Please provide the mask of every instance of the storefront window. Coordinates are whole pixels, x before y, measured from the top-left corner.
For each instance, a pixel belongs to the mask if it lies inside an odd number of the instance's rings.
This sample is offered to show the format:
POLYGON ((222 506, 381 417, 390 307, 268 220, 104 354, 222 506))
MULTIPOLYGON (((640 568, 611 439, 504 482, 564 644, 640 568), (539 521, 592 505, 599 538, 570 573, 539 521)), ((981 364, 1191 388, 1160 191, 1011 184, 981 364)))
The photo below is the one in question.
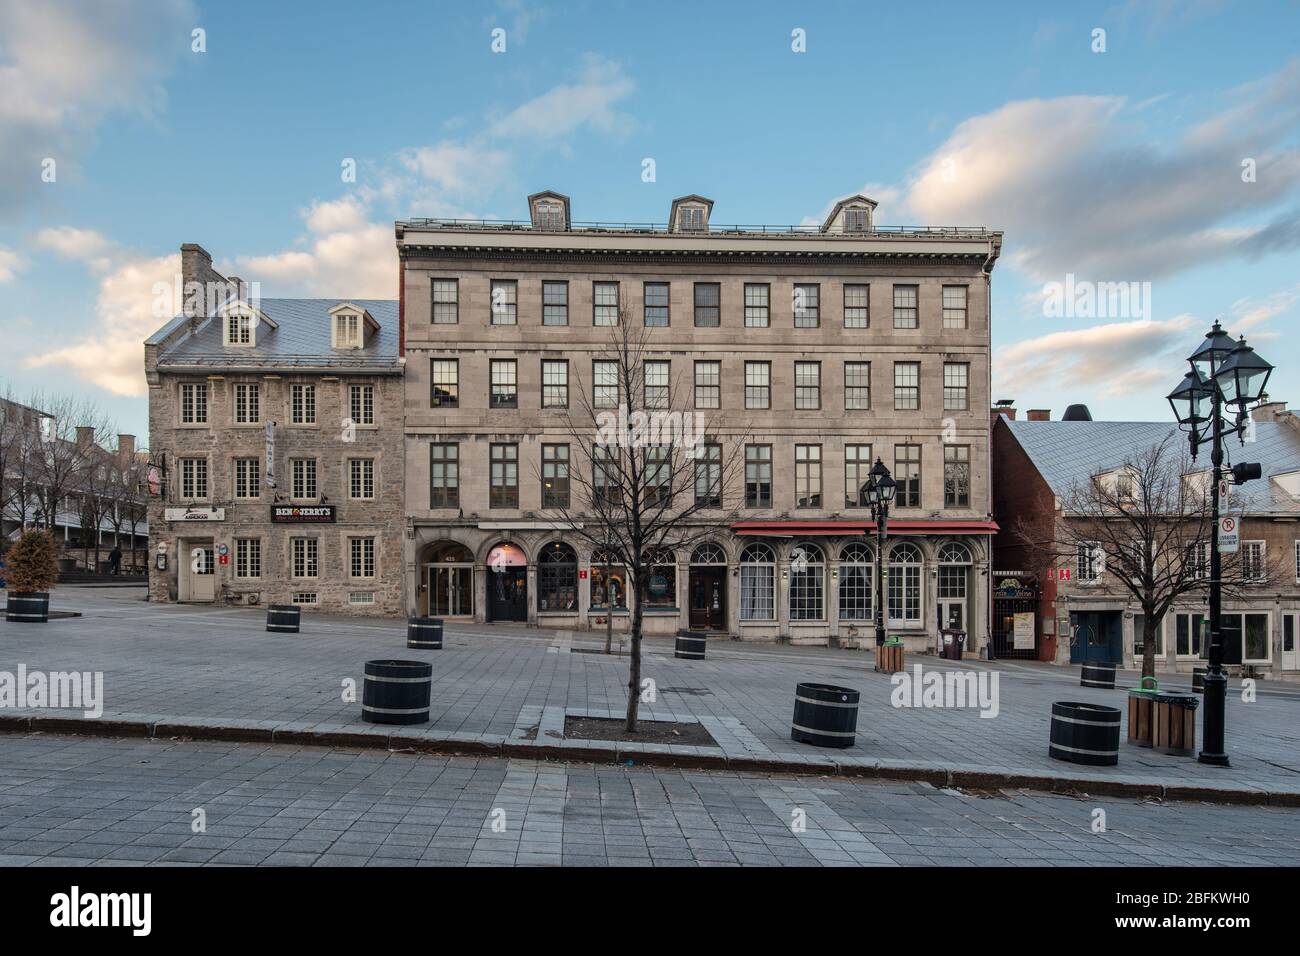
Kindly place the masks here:
POLYGON ((612 594, 613 606, 614 610, 627 610, 627 577, 625 567, 620 563, 612 562, 606 568, 607 556, 603 551, 593 552, 590 571, 590 604, 593 609, 606 609, 610 607, 609 600, 612 594))
POLYGON ((791 549, 790 572, 790 617, 792 621, 819 621, 825 619, 824 598, 824 587, 825 569, 823 552, 816 545, 800 544, 791 549))
POLYGON ((775 621, 774 585, 775 581, 775 557, 771 548, 763 544, 751 544, 743 550, 740 559, 740 619, 747 621, 775 621))
POLYGON ((538 559, 538 612, 576 611, 578 606, 577 593, 577 557, 573 548, 560 542, 553 542, 542 549, 538 559))
POLYGON ((909 542, 896 545, 891 552, 888 579, 888 602, 887 611, 890 624, 919 624, 921 620, 921 579, 922 555, 919 547, 909 542))
POLYGON ((853 621, 870 621, 873 616, 874 565, 872 552, 866 545, 852 544, 843 549, 840 557, 839 580, 839 619, 853 621))
POLYGON ((666 549, 646 556, 649 567, 649 577, 645 599, 645 605, 649 608, 675 608, 677 604, 676 561, 674 553, 666 549))

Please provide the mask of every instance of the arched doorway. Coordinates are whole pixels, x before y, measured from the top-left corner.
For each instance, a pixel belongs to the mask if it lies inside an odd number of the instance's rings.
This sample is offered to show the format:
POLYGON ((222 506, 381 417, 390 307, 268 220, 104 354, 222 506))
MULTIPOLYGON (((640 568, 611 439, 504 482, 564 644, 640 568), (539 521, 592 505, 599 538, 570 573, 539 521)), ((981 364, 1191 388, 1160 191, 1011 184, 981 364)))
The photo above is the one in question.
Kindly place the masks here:
POLYGON ((474 612, 473 601, 473 555, 467 547, 454 542, 443 542, 432 546, 428 553, 425 564, 425 596, 423 612, 434 617, 472 617, 474 612))
POLYGON ((689 586, 689 626, 694 629, 723 630, 727 629, 727 611, 726 552, 715 542, 706 542, 696 547, 690 558, 688 582, 689 586))
POLYGON ((500 543, 489 552, 486 562, 487 621, 507 621, 526 622, 528 617, 527 573, 527 557, 518 545, 507 543, 500 543))

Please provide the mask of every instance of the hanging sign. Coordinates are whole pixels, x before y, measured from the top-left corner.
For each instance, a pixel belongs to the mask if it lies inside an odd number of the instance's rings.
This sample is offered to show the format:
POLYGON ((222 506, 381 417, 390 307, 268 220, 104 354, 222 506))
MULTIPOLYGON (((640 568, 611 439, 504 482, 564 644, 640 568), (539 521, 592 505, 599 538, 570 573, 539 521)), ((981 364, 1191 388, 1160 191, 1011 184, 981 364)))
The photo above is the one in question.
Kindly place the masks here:
POLYGON ((275 421, 266 421, 265 426, 265 469, 264 480, 266 487, 275 488, 274 470, 275 458, 275 421))

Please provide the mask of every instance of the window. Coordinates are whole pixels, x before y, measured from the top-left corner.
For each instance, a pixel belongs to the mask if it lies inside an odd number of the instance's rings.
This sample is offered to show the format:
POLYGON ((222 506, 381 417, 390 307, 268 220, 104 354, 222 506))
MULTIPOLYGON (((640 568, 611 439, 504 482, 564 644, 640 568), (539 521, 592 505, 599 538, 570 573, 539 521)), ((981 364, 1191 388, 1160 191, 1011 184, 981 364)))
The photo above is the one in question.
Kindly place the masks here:
POLYGON ((868 477, 872 462, 872 446, 868 444, 845 444, 845 506, 850 508, 869 507, 867 492, 868 477))
POLYGON ((543 301, 543 326, 568 326, 568 283, 564 281, 543 281, 542 285, 543 301))
POLYGON ((1295 561, 1294 565, 1296 582, 1300 584, 1300 540, 1296 540, 1294 544, 1294 553, 1295 561))
POLYGON ((260 497, 261 476, 260 471, 260 458, 238 458, 234 460, 234 498, 239 499, 256 499, 260 497))
POLYGON ((944 286, 942 290, 942 319, 944 328, 967 328, 967 300, 968 290, 966 286, 944 286))
POLYGON ((795 445, 796 487, 797 507, 822 507, 821 445, 795 445))
POLYGON ((349 402, 352 422, 357 425, 375 425, 375 386, 370 384, 354 384, 349 386, 349 402))
POLYGON ((678 212, 678 226, 681 231, 700 231, 704 229, 704 208, 697 206, 681 206, 678 212))
POLYGON ((820 324, 820 286, 815 284, 794 284, 793 289, 793 298, 792 305, 794 317, 794 328, 817 328, 820 324))
POLYGON ((676 560, 673 551, 669 549, 664 549, 657 552, 647 554, 645 560, 650 570, 650 574, 645 602, 647 607, 666 608, 673 608, 677 607, 676 560))
POLYGON ((720 283, 694 283, 694 324, 698 327, 720 327, 720 283))
POLYGON ((458 279, 433 279, 432 284, 432 323, 437 324, 458 324, 458 279))
POLYGON ((598 508, 606 508, 618 506, 621 501, 621 490, 619 468, 619 463, 615 461, 614 452, 610 447, 602 445, 594 445, 592 452, 592 504, 598 508))
POLYGON ((670 362, 666 361, 648 360, 644 364, 644 400, 646 409, 666 409, 669 405, 670 362))
POLYGON ((745 449, 745 508, 770 508, 772 504, 772 445, 762 445, 747 445, 745 449))
POLYGON ((610 327, 617 326, 619 321, 619 282, 593 282, 593 326, 610 327))
POLYGON ((490 408, 517 408, 517 360, 490 360, 490 408))
POLYGON ((845 410, 870 410, 870 362, 846 362, 844 366, 845 384, 845 410))
POLYGON ((459 400, 458 359, 433 359, 431 365, 431 406, 435 408, 457 408, 459 400))
POLYGON ((869 328, 869 285, 861 284, 847 284, 843 286, 844 309, 844 328, 869 328))
POLYGON ((849 207, 844 210, 844 231, 857 233, 867 231, 869 209, 862 207, 849 207))
POLYGON ((349 486, 349 495, 352 500, 370 500, 375 498, 375 461, 369 457, 364 459, 349 459, 349 466, 350 477, 349 486))
POLYGON ((559 542, 552 542, 544 547, 539 555, 537 576, 538 582, 538 612, 576 611, 578 607, 577 574, 577 555, 572 546, 559 542))
POLYGON ((617 408, 619 404, 620 393, 619 364, 615 361, 593 361, 593 404, 595 408, 617 408))
POLYGON ((1187 565, 1190 569, 1192 577, 1196 580, 1207 580, 1210 576, 1211 561, 1210 542, 1202 542, 1188 546, 1187 565))
POLYGON ((543 385, 542 408, 566 408, 569 402, 568 387, 568 361, 544 360, 542 364, 542 375, 543 385))
POLYGON ((770 546, 763 544, 750 544, 742 552, 740 558, 740 620, 745 621, 775 621, 775 556, 770 546))
POLYGON ((256 383, 236 383, 234 387, 234 423, 239 424, 256 424, 261 422, 260 407, 260 385, 256 383))
POLYGON ((967 410, 969 406, 968 384, 969 374, 969 365, 965 363, 945 363, 943 367, 944 384, 943 389, 944 410, 967 410))
MULTIPOLYGON (((941 546, 938 553, 937 584, 937 596, 940 600, 965 602, 968 596, 969 578, 969 571, 972 561, 970 552, 966 545, 958 542, 947 542, 941 546)), ((963 611, 962 618, 966 617, 963 611)))
POLYGON ((669 504, 672 497, 672 449, 671 445, 657 444, 647 446, 644 451, 645 495, 647 502, 655 504, 669 504))
MULTIPOLYGON (((319 570, 319 562, 318 540, 314 538, 293 538, 291 543, 292 569, 293 578, 317 578, 319 570)), ((314 600, 308 603, 315 603, 314 600)))
POLYGON ((185 500, 207 499, 209 495, 208 474, 208 460, 204 458, 180 458, 179 462, 181 477, 181 497, 185 500))
POLYGON ((720 369, 721 363, 716 361, 696 361, 694 367, 694 408, 699 409, 720 409, 720 369))
POLYGON ((229 346, 252 345, 252 320, 250 315, 232 312, 226 316, 225 329, 225 344, 229 346))
POLYGON ((1264 582, 1266 578, 1266 570, 1264 562, 1265 542, 1261 540, 1242 540, 1241 545, 1241 566, 1243 583, 1256 584, 1264 582))
POLYGON ((516 280, 491 280, 490 325, 517 325, 517 295, 518 285, 516 280))
POLYGON ((910 542, 894 545, 890 558, 890 565, 887 577, 888 604, 887 609, 889 623, 895 625, 919 625, 921 621, 921 574, 922 556, 919 548, 910 542))
POLYGON ((1201 657, 1204 650, 1208 652, 1209 636, 1209 621, 1207 615, 1200 613, 1178 613, 1175 617, 1175 648, 1177 657, 1201 657))
POLYGON ((695 487, 695 501, 698 506, 716 508, 722 505, 722 449, 720 445, 709 443, 704 445, 699 456, 695 461, 694 483, 695 487))
POLYGON ((790 583, 790 621, 819 621, 825 618, 824 586, 825 568, 823 552, 816 545, 800 544, 791 549, 789 585, 790 583))
POLYGON ((921 446, 917 444, 896 444, 895 449, 895 467, 893 473, 896 482, 895 503, 897 507, 920 507, 921 499, 921 446))
POLYGON ((894 285, 893 290, 893 312, 895 329, 915 329, 919 327, 918 308, 918 285, 894 285))
POLYGON ((944 445, 944 508, 965 508, 970 506, 970 446, 944 445))
POLYGON ((1222 639, 1226 659, 1230 661, 1237 657, 1244 663, 1268 663, 1272 657, 1269 636, 1269 615, 1264 613, 1223 613, 1222 618, 1222 639))
POLYGON ((313 499, 317 497, 317 463, 315 458, 300 458, 291 460, 291 468, 292 482, 291 489, 292 497, 296 499, 313 499))
POLYGON ((518 444, 509 444, 491 444, 490 449, 490 508, 518 508, 518 444))
POLYGON ((568 444, 544 444, 542 448, 542 483, 541 496, 543 508, 567 508, 570 503, 569 450, 568 444))
MULTIPOLYGON (((1144 635, 1146 616, 1140 612, 1134 614, 1133 625, 1133 650, 1135 656, 1140 657, 1144 656, 1145 646, 1144 635)), ((1165 656, 1163 636, 1164 627, 1162 622, 1156 625, 1154 642, 1155 648, 1155 657, 1159 659, 1165 656)))
POLYGON ((794 362, 795 376, 795 409, 820 409, 820 362, 794 362))
POLYGON ((603 551, 596 551, 592 553, 590 573, 590 604, 592 608, 610 609, 611 605, 614 610, 627 610, 626 568, 615 557, 603 551))
POLYGON ((235 542, 235 558, 234 577, 243 579, 260 578, 261 574, 261 540, 256 538, 238 538, 235 542))
POLYGON ((839 619, 849 621, 869 621, 873 619, 874 565, 873 552, 866 545, 854 543, 847 546, 841 551, 839 573, 839 619))
POLYGON ((920 364, 915 362, 895 362, 894 367, 894 401, 896 410, 919 410, 919 386, 920 364))
POLYGON ((318 604, 318 596, 316 592, 294 592, 291 596, 291 604, 296 605, 308 605, 313 606, 318 604))
POLYGON ((1082 582, 1090 582, 1098 580, 1101 576, 1104 565, 1104 553, 1099 544, 1095 542, 1081 542, 1076 545, 1076 578, 1082 582))
POLYGON ((352 312, 340 312, 334 316, 334 340, 331 347, 338 348, 360 348, 362 344, 361 316, 352 312))
POLYGON ((535 221, 535 229, 547 231, 566 231, 566 218, 563 204, 554 202, 539 202, 534 205, 535 221))
POLYGON ((669 283, 647 282, 644 285, 644 324, 648 327, 666 327, 670 324, 669 303, 669 283))
POLYGON ((375 539, 372 537, 350 538, 350 578, 375 578, 375 539))
POLYGON ((180 385, 180 424, 206 424, 208 420, 208 385, 204 383, 186 383, 180 385))
POLYGON ((291 423, 298 425, 316 425, 316 386, 308 384, 293 384, 290 389, 291 401, 291 423))
POLYGON ((458 445, 454 443, 435 443, 430 445, 430 508, 458 507, 458 445))
POLYGON ((745 362, 745 408, 750 409, 770 409, 771 389, 770 362, 745 362))
POLYGON ((765 328, 770 326, 770 286, 766 284, 745 284, 744 289, 744 323, 746 328, 765 328))
POLYGON ((370 605, 375 603, 375 596, 374 592, 358 591, 349 592, 348 601, 349 605, 370 605))

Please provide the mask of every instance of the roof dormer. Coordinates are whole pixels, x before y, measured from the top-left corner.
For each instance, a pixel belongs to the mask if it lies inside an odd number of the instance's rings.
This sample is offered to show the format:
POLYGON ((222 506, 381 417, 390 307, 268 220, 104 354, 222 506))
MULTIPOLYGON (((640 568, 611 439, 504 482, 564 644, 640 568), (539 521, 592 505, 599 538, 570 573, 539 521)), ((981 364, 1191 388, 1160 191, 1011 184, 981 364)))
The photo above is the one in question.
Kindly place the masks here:
POLYGON ((709 218, 714 201, 704 197, 692 194, 674 200, 671 207, 668 227, 670 232, 707 232, 709 228, 709 218))
POLYGON ((380 329, 379 324, 367 310, 350 302, 343 302, 328 311, 331 318, 331 349, 365 349, 371 335, 380 329))
POLYGON ((242 298, 232 298, 220 306, 215 313, 222 325, 223 346, 239 348, 251 348, 256 346, 259 328, 276 328, 277 324, 261 310, 242 298))
POLYGON ((836 203, 821 228, 822 233, 862 234, 872 232, 874 228, 874 209, 878 206, 876 202, 862 195, 854 195, 836 203))
POLYGON ((551 232, 567 232, 571 229, 570 202, 568 197, 553 191, 542 191, 528 197, 532 229, 551 232))

